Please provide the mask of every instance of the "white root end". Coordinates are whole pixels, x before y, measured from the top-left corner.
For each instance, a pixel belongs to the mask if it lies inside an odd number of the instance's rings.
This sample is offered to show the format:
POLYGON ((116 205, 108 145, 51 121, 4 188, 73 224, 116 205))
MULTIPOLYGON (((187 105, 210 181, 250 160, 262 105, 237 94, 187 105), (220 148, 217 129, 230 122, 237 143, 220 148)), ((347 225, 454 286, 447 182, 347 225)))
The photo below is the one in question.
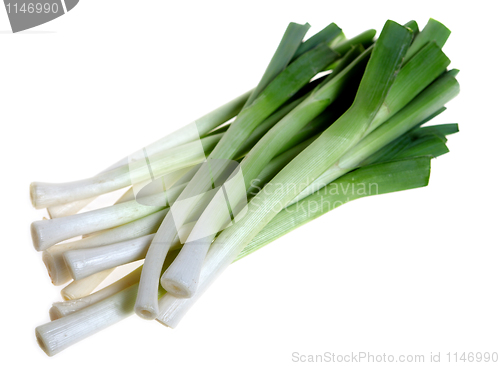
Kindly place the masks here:
POLYGON ((193 299, 180 299, 170 295, 167 293, 161 298, 159 302, 160 312, 156 319, 159 323, 167 327, 174 328, 179 324, 183 317, 188 311, 191 307, 195 300, 193 299))
POLYGON ((30 186, 30 197, 32 205, 37 209, 41 209, 49 207, 54 205, 58 205, 60 203, 56 200, 53 198, 61 195, 61 192, 64 186, 60 184, 49 183, 39 182, 32 182, 30 186))
POLYGON ((158 312, 158 309, 153 306, 136 306, 135 309, 135 313, 140 317, 146 320, 155 320, 158 312))
POLYGON ((161 283, 163 288, 170 294, 178 298, 191 298, 194 294, 196 290, 197 285, 192 282, 188 283, 176 281, 171 279, 165 280, 162 279, 161 283))
POLYGON ((147 269, 144 264, 143 268, 137 296, 134 309, 135 313, 140 317, 146 320, 154 320, 157 316, 159 312, 157 295, 158 293, 158 287, 159 281, 157 276, 152 276, 153 281, 144 281, 144 274, 147 269))
POLYGON ((180 298, 189 298, 193 296, 197 289, 197 287, 201 270, 206 253, 206 248, 197 248, 201 245, 193 243, 186 243, 183 247, 172 264, 170 265, 161 278, 161 285, 170 295, 180 298))
POLYGON ((170 295, 180 298, 189 298, 193 296, 197 289, 201 272, 206 255, 211 243, 213 236, 209 236, 185 244, 173 262, 164 273, 161 278, 161 285, 170 295))
POLYGON ((47 345, 43 336, 38 330, 39 329, 35 329, 35 334, 37 342, 39 346, 48 356, 52 357, 55 353, 52 352, 52 351, 47 345))
POLYGON ((71 226, 62 224, 56 220, 67 219, 65 218, 61 218, 59 219, 34 221, 31 225, 31 234, 34 247, 37 251, 43 251, 56 244, 62 241, 74 237, 79 235, 68 235, 68 230, 71 231, 71 226))
MULTIPOLYGON (((43 243, 42 234, 40 231, 40 224, 45 220, 40 220, 42 221, 38 221, 32 222, 32 223, 30 227, 32 240, 35 250, 40 251, 44 250, 45 249, 42 243, 43 243)), ((49 247, 48 245, 47 248, 49 247)))
POLYGON ((51 278, 52 283, 56 286, 62 285, 68 282, 72 279, 71 275, 66 265, 62 256, 64 251, 60 250, 56 247, 51 248, 55 250, 47 250, 43 252, 42 256, 42 260, 46 267, 50 278, 51 278))
POLYGON ((52 306, 49 310, 49 316, 51 321, 53 321, 63 317, 64 316, 58 308, 54 306, 52 306))
POLYGON ((30 200, 33 207, 36 208, 37 194, 36 187, 37 183, 35 182, 34 182, 30 184, 30 200))

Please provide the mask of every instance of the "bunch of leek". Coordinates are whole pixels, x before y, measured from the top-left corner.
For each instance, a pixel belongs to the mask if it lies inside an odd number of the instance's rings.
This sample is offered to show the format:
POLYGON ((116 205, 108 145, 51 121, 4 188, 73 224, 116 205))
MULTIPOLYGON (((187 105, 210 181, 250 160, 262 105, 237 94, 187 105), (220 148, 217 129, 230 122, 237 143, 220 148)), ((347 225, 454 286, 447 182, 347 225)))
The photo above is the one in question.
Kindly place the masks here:
POLYGON ((431 158, 447 153, 446 136, 459 131, 456 124, 421 127, 444 110, 444 105, 458 94, 457 70, 446 70, 450 62, 441 49, 451 32, 432 18, 420 33, 415 21, 402 25, 388 20, 377 40, 372 29, 348 40, 334 23, 303 42, 308 26, 290 23, 264 74, 255 88, 185 127, 120 161, 93 177, 75 182, 59 184, 33 183, 30 192, 35 208, 47 208, 52 219, 33 222, 31 229, 35 248, 43 253, 43 259, 54 284, 61 285, 73 279, 61 292, 65 301, 54 303, 50 311, 51 322, 36 328, 37 341, 48 355, 55 354, 76 342, 134 313, 145 319, 153 319, 174 328, 193 304, 227 266, 313 219, 343 204, 358 198, 426 186, 429 179, 431 158), (97 196, 126 187, 131 187, 114 205, 82 213, 77 213, 97 196), (116 267, 143 259, 143 265, 114 283, 98 291, 92 292, 116 267))

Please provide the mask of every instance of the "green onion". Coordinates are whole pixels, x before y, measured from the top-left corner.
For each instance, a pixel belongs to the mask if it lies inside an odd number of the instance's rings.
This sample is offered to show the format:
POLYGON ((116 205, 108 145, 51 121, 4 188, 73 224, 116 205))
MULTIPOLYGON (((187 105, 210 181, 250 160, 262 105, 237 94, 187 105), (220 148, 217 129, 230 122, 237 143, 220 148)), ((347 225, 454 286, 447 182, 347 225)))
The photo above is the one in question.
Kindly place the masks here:
MULTIPOLYGON (((116 283, 81 300, 68 303, 56 303, 51 310, 52 321, 36 328, 36 334, 37 340, 42 349, 51 357, 75 343, 132 315, 138 287, 136 282, 142 269, 138 269, 116 283)), ((418 159, 382 164, 357 170, 344 177, 345 182, 353 182, 367 184, 376 184, 378 188, 378 194, 393 192, 420 187, 427 185, 429 173, 429 158, 420 158, 418 159), (398 176, 397 180, 393 179, 394 175, 398 176)), ((303 210, 299 209, 291 213, 285 212, 279 215, 269 224, 269 228, 264 231, 249 244, 248 251, 241 253, 236 259, 240 259, 306 222, 326 212, 327 206, 321 206, 321 211, 310 212, 304 217, 303 210), (297 224, 293 225, 294 220, 297 224)), ((352 196, 350 192, 340 197, 332 195, 325 191, 324 197, 329 201, 342 199, 346 202, 365 196, 373 195, 374 191, 369 194, 352 196)), ((318 198, 321 193, 317 194, 298 204, 307 207, 318 198)), ((174 327, 174 324, 168 323, 162 318, 157 318, 164 324, 174 327)), ((329 209, 339 207, 332 204, 329 209)), ((167 265, 171 259, 167 259, 167 265)))
POLYGON ((432 18, 421 32, 415 20, 402 25, 388 20, 378 39, 374 40, 375 31, 370 30, 348 40, 333 22, 303 42, 308 26, 290 23, 276 51, 256 88, 200 119, 111 166, 94 177, 77 182, 58 184, 33 183, 30 191, 34 207, 46 207, 52 219, 33 222, 31 229, 35 248, 43 251, 42 257, 53 283, 59 285, 74 280, 60 292, 66 301, 54 303, 49 313, 52 321, 37 328, 36 337, 42 348, 49 356, 134 313, 145 319, 156 319, 164 325, 175 327, 191 307, 229 265, 302 225, 350 201, 363 197, 427 186, 429 179, 431 159, 448 153, 447 136, 459 131, 456 123, 421 127, 443 112, 447 103, 458 94, 457 69, 447 71, 450 61, 441 50, 451 32, 432 18), (129 188, 113 205, 80 214, 76 213, 95 197, 119 188, 129 188), (115 268, 144 258, 143 265, 109 286, 92 292, 115 268), (81 239, 66 243, 57 243, 80 235, 81 239))

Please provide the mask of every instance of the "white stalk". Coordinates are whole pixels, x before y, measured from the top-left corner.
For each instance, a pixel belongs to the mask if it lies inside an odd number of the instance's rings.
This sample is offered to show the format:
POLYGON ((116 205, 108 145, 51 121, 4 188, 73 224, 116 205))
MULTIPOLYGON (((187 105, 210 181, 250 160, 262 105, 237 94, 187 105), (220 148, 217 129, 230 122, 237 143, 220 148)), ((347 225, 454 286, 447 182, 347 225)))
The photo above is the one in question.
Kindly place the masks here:
MULTIPOLYGON (((133 187, 131 187, 113 204, 116 205, 124 202, 128 202, 131 201, 135 199, 135 195, 133 189, 133 187)), ((98 231, 87 234, 82 235, 82 239, 83 239, 92 235, 95 235, 102 232, 102 230, 98 231)), ((76 201, 79 202, 83 202, 81 201, 76 201)), ((70 204, 67 205, 71 205, 71 202, 70 204)))
POLYGON ((223 170, 227 170, 227 165, 225 168, 216 166, 214 169, 201 168, 196 172, 195 177, 190 183, 194 181, 199 182, 199 185, 188 184, 177 200, 180 201, 185 199, 175 219, 171 209, 167 214, 156 234, 147 253, 139 287, 135 308, 136 314, 145 319, 150 320, 155 319, 158 313, 158 301, 157 294, 160 277, 162 273, 162 266, 169 250, 178 237, 178 231, 187 220, 193 212, 198 215, 201 215, 203 209, 193 210, 200 201, 205 201, 197 207, 202 209, 210 202, 209 198, 214 190, 209 191, 212 176, 216 177, 221 176, 223 170))
MULTIPOLYGON (((124 319, 133 314, 139 279, 142 268, 140 267, 126 276, 105 288, 81 299, 68 302, 68 306, 58 303, 54 304, 49 313, 53 321, 36 328, 35 332, 37 340, 40 346, 48 355, 52 356, 75 343, 110 326, 124 319)), ((179 251, 171 251, 166 258, 163 267, 168 267, 179 251)), ((157 297, 165 293, 162 289, 157 289, 157 297)))
MULTIPOLYGON (((85 199, 71 202, 62 205, 49 207, 47 209, 50 218, 55 218, 68 216, 73 215, 77 213, 97 198, 97 196, 85 199)), ((132 186, 114 203, 116 204, 129 201, 135 198, 134 192, 132 186)), ((99 174, 115 169, 115 168, 124 166, 128 164, 128 159, 123 159, 115 164, 111 166, 99 174)))
MULTIPOLYGON (((64 240, 82 235, 112 228, 129 223, 149 215, 162 209, 160 206, 146 205, 135 200, 124 202, 111 206, 66 217, 63 217, 50 220, 42 220, 36 221, 31 224, 31 232, 34 246, 36 250, 41 251, 46 249, 64 240)), ((173 201, 180 195, 186 184, 179 184, 173 186, 166 192, 157 193, 147 197, 155 204, 162 202, 167 206, 166 197, 173 201)))
MULTIPOLYGON (((47 211, 51 219, 59 217, 69 216, 78 213, 82 209, 92 202, 96 197, 92 197, 87 199, 76 201, 71 202, 63 205, 48 207, 47 211)), ((100 173, 102 173, 128 164, 128 159, 124 158, 109 167, 100 173)))
POLYGON ((76 281, 107 269, 111 269, 126 263, 130 263, 141 259, 145 257, 148 248, 155 234, 149 235, 118 243, 92 248, 66 251, 63 255, 66 264, 69 270, 71 275, 76 281))
POLYGON ((67 286, 61 290, 61 296, 66 300, 72 300, 81 298, 88 295, 104 281, 115 268, 111 268, 95 274, 80 280, 76 280, 72 282, 67 286))
MULTIPOLYGON (((65 204, 77 200, 81 200, 100 195, 132 185, 131 177, 128 164, 99 174, 91 178, 67 183, 47 183, 35 182, 30 185, 30 194, 33 205, 36 209, 65 204)), ((205 159, 205 155, 200 152, 200 141, 194 141, 159 153, 155 155, 148 152, 150 160, 154 161, 155 176, 160 176, 180 170, 187 167, 201 163, 205 159)), ((219 134, 206 137, 201 140, 201 144, 205 151, 211 151, 220 139, 223 134, 219 134)), ((134 171, 134 182, 145 181, 152 178, 149 169, 138 169, 134 171)))
POLYGON ((142 266, 141 266, 119 280, 102 289, 91 294, 77 299, 64 301, 53 303, 52 307, 49 311, 50 319, 55 320, 80 310, 111 296, 139 282, 142 266))
POLYGON ((160 225, 166 214, 168 209, 165 209, 125 225, 104 231, 100 233, 84 239, 53 246, 43 252, 42 258, 47 268, 50 277, 54 285, 61 285, 71 280, 71 276, 67 267, 64 261, 63 255, 65 251, 87 248, 92 248, 132 239, 155 233, 160 225))
POLYGON ((137 285, 133 285, 117 293, 83 309, 48 323, 38 326, 35 330, 36 339, 40 347, 47 355, 52 356, 72 345, 108 327, 133 314, 134 301, 137 291, 137 285))
POLYGON ((179 256, 182 252, 182 257, 179 258, 178 261, 173 263, 161 277, 161 286, 173 296, 180 298, 188 298, 192 297, 196 290, 199 276, 198 268, 201 268, 207 252, 212 242, 215 235, 210 236, 187 243, 182 246, 184 250, 179 253, 179 256), (188 265, 188 267, 183 267, 184 263, 188 265), (185 258, 190 258, 187 262, 185 258))
POLYGON ((59 242, 82 235, 123 225, 161 210, 163 208, 156 206, 145 206, 140 204, 136 201, 128 201, 121 204, 74 215, 66 217, 62 217, 50 220, 42 220, 36 221, 31 224, 31 232, 34 246, 37 251, 42 251, 59 242))
MULTIPOLYGON (((130 185, 130 178, 128 174, 128 165, 108 171, 100 173, 95 177, 75 182, 59 184, 37 183, 33 183, 30 190, 32 203, 35 208, 43 208, 65 204, 77 200, 82 200, 125 187, 130 185)), ((191 144, 199 144, 199 138, 237 115, 252 92, 253 91, 249 91, 175 132, 155 142, 147 147, 149 154, 164 154, 169 149, 169 154, 182 146, 187 147, 183 150, 194 150, 188 146, 191 144)), ((214 136, 209 136, 201 139, 207 141, 212 141, 214 136)), ((128 161, 128 157, 123 159, 128 161)))
MULTIPOLYGON (((125 169, 113 169, 108 172, 103 172, 92 178, 70 183, 57 184, 39 183, 32 183, 31 190, 31 200, 35 208, 42 208, 61 205, 75 201, 82 200, 125 187, 130 185, 130 177, 128 177, 128 166, 124 166, 125 169)), ((166 150, 173 150, 182 145, 186 146, 193 142, 197 144, 200 137, 208 133, 215 128, 228 121, 238 114, 253 90, 251 90, 229 102, 182 128, 148 146, 148 150, 149 154, 165 153, 166 150)), ((208 136, 202 140, 209 140, 214 136, 208 136)), ((124 160, 128 160, 127 156, 124 160)))
MULTIPOLYGON (((106 287, 89 295, 72 300, 66 298, 67 301, 53 303, 53 305, 49 312, 52 321, 54 320, 73 313, 107 298, 139 282, 139 281, 143 266, 140 266, 125 276, 106 287)), ((179 250, 171 250, 168 254, 164 263, 163 268, 167 268, 172 262, 178 254, 179 250)), ((160 296, 165 292, 161 289, 160 296)))
POLYGON ((217 192, 214 198, 209 204, 197 222, 177 257, 161 277, 161 286, 168 292, 174 296, 182 298, 187 298, 192 297, 197 287, 198 278, 207 252, 216 234, 232 220, 227 211, 227 204, 222 187, 217 192))

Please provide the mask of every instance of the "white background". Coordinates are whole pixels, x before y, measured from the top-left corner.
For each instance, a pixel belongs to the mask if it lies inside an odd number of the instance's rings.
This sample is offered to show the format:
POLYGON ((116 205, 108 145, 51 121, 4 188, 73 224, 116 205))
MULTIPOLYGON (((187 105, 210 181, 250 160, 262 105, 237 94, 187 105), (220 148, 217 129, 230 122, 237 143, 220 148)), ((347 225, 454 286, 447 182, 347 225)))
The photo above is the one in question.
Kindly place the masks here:
POLYGON ((461 3, 446 1, 390 2, 306 1, 97 1, 83 0, 65 16, 27 32, 11 35, 6 13, 0 10, 1 77, 0 90, 2 205, 0 225, 2 229, 2 358, 45 365, 132 364, 157 364, 281 365, 292 364, 292 352, 307 354, 365 352, 376 354, 424 354, 453 352, 500 351, 500 324, 498 210, 498 160, 499 118, 497 12, 492 1, 461 3), (372 27, 380 31, 387 18, 403 23, 415 18, 422 29, 430 16, 446 24, 453 32, 444 50, 460 72, 461 93, 433 123, 459 123, 461 132, 449 138, 450 153, 433 161, 430 187, 357 201, 327 214, 230 267, 175 330, 133 316, 49 359, 37 346, 33 328, 47 321, 51 302, 59 300, 59 289, 51 285, 40 255, 32 247, 28 224, 46 215, 30 206, 28 188, 31 181, 65 182, 91 176, 118 159, 176 129, 256 85, 289 22, 311 23, 311 35, 333 21, 350 37, 372 27))

